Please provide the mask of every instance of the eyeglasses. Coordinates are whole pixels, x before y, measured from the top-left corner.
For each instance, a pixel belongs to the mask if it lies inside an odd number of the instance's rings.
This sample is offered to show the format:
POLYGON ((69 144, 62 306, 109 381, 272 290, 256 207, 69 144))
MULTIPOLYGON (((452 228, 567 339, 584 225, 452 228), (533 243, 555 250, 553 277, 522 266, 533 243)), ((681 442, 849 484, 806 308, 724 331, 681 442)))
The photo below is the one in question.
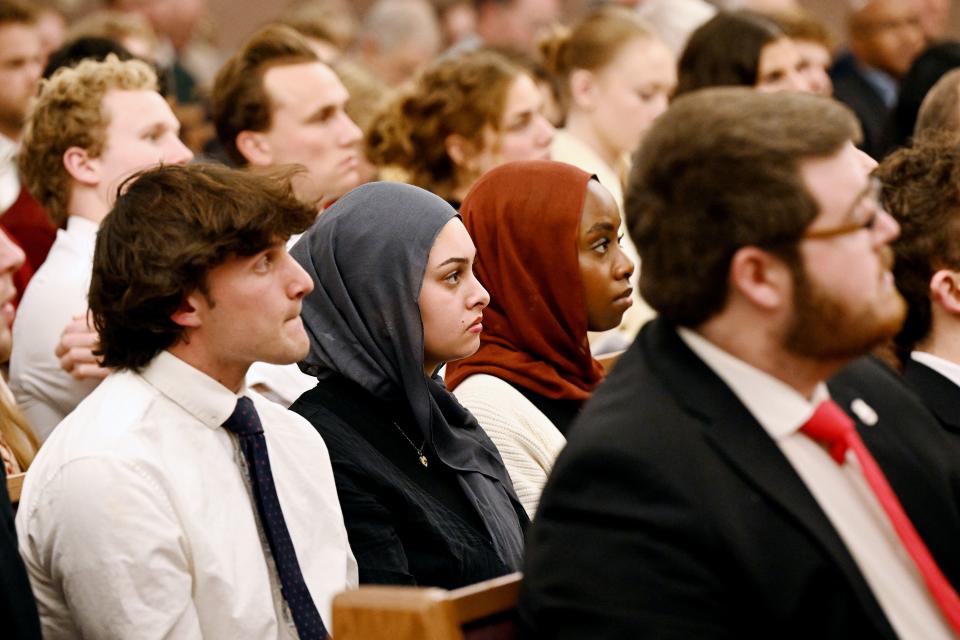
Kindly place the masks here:
POLYGON ((884 211, 881 201, 882 183, 875 177, 871 177, 868 185, 858 197, 844 217, 854 221, 832 227, 820 229, 809 229, 800 238, 814 240, 827 239, 864 230, 871 231, 875 229, 880 213, 884 211))

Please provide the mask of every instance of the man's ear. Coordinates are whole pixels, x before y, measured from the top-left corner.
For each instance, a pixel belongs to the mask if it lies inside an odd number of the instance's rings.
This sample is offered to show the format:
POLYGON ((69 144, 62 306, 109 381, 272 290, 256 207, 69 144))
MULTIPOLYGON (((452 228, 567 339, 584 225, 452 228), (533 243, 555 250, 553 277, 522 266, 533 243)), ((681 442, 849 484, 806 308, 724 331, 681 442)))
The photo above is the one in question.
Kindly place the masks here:
POLYGON ((208 306, 202 293, 196 291, 184 297, 176 311, 171 315, 171 319, 175 323, 185 328, 199 328, 202 324, 202 319, 199 310, 208 306))
POLYGON ((960 272, 948 269, 940 269, 934 273, 930 281, 930 295, 932 303, 936 305, 951 315, 960 316, 960 272))
POLYGON ((70 176, 76 181, 83 185, 93 187, 98 185, 100 181, 100 164, 98 158, 91 157, 86 149, 76 146, 72 146, 65 151, 62 158, 62 162, 64 167, 70 176))
POLYGON ((238 134, 235 141, 238 150, 244 157, 250 165, 257 166, 271 166, 273 163, 273 154, 271 145, 263 133, 254 131, 244 130, 238 134))
POLYGON ((757 307, 767 311, 774 311, 788 303, 791 298, 794 285, 791 270, 782 260, 769 252, 754 246, 747 246, 738 249, 731 260, 729 272, 729 285, 738 295, 757 307))

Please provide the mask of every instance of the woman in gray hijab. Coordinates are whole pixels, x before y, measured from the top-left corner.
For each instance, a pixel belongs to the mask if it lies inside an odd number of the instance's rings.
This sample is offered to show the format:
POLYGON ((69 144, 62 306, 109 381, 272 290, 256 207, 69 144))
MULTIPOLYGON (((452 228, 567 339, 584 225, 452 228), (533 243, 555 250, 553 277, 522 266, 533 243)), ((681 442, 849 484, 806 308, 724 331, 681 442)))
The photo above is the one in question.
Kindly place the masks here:
POLYGON ((325 212, 290 252, 312 277, 315 289, 303 300, 302 316, 312 346, 300 367, 319 382, 290 407, 313 423, 328 445, 350 543, 357 559, 362 583, 414 584, 454 588, 520 569, 524 529, 528 521, 497 450, 472 416, 456 400, 434 373, 444 362, 470 355, 479 347, 482 311, 490 299, 472 273, 475 248, 456 212, 442 199, 417 187, 393 183, 370 183, 353 190, 325 212))

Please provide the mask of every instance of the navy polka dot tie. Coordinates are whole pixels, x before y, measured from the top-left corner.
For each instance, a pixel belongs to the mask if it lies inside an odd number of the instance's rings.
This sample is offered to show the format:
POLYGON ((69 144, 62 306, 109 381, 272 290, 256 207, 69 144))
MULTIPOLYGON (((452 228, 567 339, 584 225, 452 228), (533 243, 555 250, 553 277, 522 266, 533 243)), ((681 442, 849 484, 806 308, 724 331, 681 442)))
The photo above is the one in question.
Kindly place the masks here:
POLYGON ((276 491, 261 422, 251 399, 241 396, 233 413, 223 425, 228 430, 238 435, 241 448, 247 463, 259 518, 266 535, 277 570, 283 595, 291 612, 300 640, 322 639, 327 637, 327 632, 306 584, 286 525, 276 491))

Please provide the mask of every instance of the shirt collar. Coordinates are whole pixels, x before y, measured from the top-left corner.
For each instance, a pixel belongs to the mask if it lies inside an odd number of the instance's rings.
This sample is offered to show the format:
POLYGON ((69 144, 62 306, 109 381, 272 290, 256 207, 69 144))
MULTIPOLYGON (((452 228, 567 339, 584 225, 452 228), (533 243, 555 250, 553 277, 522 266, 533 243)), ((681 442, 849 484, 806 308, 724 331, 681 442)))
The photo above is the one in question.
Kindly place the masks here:
POLYGON ((945 359, 926 352, 918 351, 911 351, 911 358, 915 361, 927 366, 945 377, 960 387, 960 364, 945 359))
POLYGON ((860 63, 860 69, 864 78, 871 87, 876 91, 887 108, 893 107, 896 103, 898 92, 898 85, 897 80, 887 73, 879 69, 860 63))
POLYGON ((233 412, 236 406, 238 398, 246 393, 245 385, 237 395, 212 378, 167 351, 162 351, 153 359, 141 373, 144 380, 173 402, 195 417, 202 423, 213 429, 220 428, 233 412))
POLYGON ((781 381, 726 352, 695 332, 680 326, 677 330, 680 337, 695 354, 722 379, 774 440, 781 440, 793 434, 810 418, 818 405, 830 397, 826 385, 822 382, 818 383, 810 400, 806 399, 797 391, 781 381))
POLYGON ((13 158, 17 151, 19 146, 18 142, 9 138, 2 134, 0 134, 0 160, 8 162, 12 162, 13 158))
POLYGON ((67 217, 66 226, 67 232, 72 235, 95 236, 99 228, 98 224, 84 217, 76 215, 71 215, 67 217))

